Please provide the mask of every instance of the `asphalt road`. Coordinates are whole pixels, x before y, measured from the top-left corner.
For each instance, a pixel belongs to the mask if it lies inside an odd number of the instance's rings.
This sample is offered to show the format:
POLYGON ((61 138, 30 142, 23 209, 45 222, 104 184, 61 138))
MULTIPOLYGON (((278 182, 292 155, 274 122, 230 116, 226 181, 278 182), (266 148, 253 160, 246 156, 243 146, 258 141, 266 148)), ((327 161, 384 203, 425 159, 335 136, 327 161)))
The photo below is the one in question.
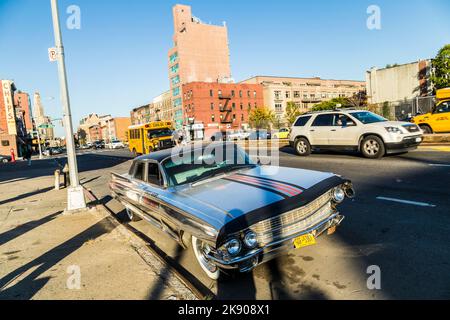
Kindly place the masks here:
MULTIPOLYGON (((241 299, 450 299, 450 293, 450 182, 450 153, 431 149, 423 149, 405 154, 387 157, 381 160, 368 160, 353 154, 321 153, 305 158, 296 157, 289 148, 284 148, 280 154, 280 166, 302 168, 336 173, 352 180, 357 192, 357 199, 344 203, 339 210, 347 217, 335 235, 320 237, 317 245, 294 251, 259 267, 249 274, 240 275, 225 282, 216 283, 208 279, 196 264, 191 250, 184 251, 168 237, 143 221, 133 222, 133 226, 150 237, 156 244, 213 291, 220 298, 241 299), (381 272, 381 290, 368 290, 367 285, 370 266, 378 266, 381 272)), ((85 152, 78 159, 83 184, 115 212, 120 213, 124 208, 109 196, 107 184, 110 171, 121 173, 128 171, 130 155, 126 150, 85 152)))

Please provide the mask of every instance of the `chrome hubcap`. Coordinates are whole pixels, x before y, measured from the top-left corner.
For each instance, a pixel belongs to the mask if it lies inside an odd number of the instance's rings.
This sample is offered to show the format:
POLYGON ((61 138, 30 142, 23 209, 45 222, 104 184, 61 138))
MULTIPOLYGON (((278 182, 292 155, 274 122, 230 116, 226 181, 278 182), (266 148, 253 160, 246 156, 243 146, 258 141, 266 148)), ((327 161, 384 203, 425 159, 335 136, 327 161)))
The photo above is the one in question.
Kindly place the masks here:
POLYGON ((297 149, 299 153, 305 153, 307 151, 307 147, 305 143, 306 142, 300 141, 297 145, 297 149))
POLYGON ((379 152, 380 148, 380 146, 378 142, 374 140, 369 140, 365 143, 364 148, 365 152, 370 155, 375 155, 379 152))

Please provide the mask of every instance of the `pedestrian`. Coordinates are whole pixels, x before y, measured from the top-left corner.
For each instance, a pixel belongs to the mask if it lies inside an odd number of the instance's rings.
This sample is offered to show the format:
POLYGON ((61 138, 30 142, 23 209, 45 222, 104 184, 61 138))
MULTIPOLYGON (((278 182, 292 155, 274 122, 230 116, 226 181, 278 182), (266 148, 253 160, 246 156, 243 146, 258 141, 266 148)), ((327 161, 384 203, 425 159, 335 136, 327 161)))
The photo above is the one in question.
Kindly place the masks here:
POLYGON ((179 146, 180 135, 178 131, 179 130, 175 130, 173 133, 172 140, 176 146, 179 146))
POLYGON ((24 155, 24 159, 28 161, 28 166, 31 166, 32 150, 32 149, 31 145, 27 142, 25 145, 24 155))

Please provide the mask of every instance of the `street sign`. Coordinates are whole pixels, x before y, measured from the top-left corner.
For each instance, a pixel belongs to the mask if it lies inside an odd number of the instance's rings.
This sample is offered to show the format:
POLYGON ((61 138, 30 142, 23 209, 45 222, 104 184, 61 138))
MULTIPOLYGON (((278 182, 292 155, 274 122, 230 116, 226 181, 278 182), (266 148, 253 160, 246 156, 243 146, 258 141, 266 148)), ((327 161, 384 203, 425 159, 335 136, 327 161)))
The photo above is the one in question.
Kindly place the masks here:
POLYGON ((44 129, 53 128, 55 127, 51 124, 43 124, 39 126, 40 129, 44 129))
POLYGON ((57 61, 57 49, 53 47, 54 48, 49 48, 48 51, 49 58, 50 62, 54 62, 57 61))

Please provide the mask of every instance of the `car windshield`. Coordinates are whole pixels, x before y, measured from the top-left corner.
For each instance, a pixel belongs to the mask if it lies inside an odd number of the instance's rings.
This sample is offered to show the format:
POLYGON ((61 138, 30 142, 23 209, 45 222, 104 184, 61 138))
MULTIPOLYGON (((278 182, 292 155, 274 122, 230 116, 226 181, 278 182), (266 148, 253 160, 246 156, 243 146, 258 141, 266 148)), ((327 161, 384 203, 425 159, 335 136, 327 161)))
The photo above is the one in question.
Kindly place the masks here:
POLYGON ((170 186, 177 186, 189 183, 195 183, 223 174, 244 168, 257 166, 251 160, 247 153, 237 146, 233 144, 218 144, 199 150, 194 150, 189 147, 185 148, 181 154, 164 161, 162 165, 167 175, 170 186))
POLYGON ((350 113, 350 114, 364 124, 369 124, 383 122, 389 121, 388 120, 382 117, 371 112, 353 112, 355 113, 350 113))
POLYGON ((163 129, 151 130, 148 131, 148 138, 151 139, 159 138, 163 137, 172 136, 172 134, 173 134, 171 130, 167 128, 163 129))

